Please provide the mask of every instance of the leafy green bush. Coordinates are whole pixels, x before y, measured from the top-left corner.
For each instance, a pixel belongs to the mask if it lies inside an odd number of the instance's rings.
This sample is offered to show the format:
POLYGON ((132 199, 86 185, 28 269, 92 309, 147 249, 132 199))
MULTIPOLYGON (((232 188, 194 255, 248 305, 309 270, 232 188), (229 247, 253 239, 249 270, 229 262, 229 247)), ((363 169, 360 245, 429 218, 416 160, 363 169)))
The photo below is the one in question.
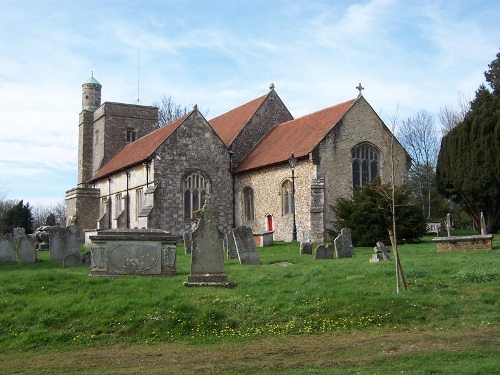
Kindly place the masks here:
MULTIPOLYGON (((389 199, 385 193, 390 191, 390 186, 381 184, 379 178, 372 183, 365 185, 362 189, 354 191, 353 198, 340 198, 332 208, 336 218, 333 223, 335 236, 344 227, 350 228, 354 246, 372 246, 378 241, 389 242, 388 230, 392 228, 391 207, 389 199)), ((395 194, 396 206, 396 226, 398 242, 413 242, 425 234, 426 225, 424 216, 420 208, 411 203, 411 194, 407 186, 398 187, 395 194)))

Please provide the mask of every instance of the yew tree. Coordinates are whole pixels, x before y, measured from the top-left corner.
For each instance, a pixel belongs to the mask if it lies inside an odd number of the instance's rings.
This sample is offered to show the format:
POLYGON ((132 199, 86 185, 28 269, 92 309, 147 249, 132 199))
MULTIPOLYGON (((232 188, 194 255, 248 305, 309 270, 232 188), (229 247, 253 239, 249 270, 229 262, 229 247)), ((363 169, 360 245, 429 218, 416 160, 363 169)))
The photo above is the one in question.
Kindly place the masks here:
POLYGON ((443 137, 437 163, 436 175, 437 187, 441 194, 455 202, 466 211, 478 229, 480 225, 480 214, 484 213, 488 233, 495 233, 500 227, 500 52, 495 60, 489 66, 489 70, 484 73, 489 86, 481 85, 477 91, 469 111, 462 122, 443 137))

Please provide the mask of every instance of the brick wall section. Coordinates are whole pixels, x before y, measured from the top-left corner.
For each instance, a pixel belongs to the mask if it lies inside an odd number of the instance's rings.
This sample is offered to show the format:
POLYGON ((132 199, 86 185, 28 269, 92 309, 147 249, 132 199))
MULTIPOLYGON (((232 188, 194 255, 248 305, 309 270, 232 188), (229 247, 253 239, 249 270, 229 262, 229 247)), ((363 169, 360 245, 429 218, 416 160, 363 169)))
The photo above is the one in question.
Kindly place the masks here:
POLYGON ((232 225, 232 177, 229 171, 229 155, 224 144, 216 134, 205 119, 198 111, 194 111, 155 152, 152 159, 152 177, 154 184, 158 185, 154 194, 154 206, 148 216, 148 227, 166 230, 178 235, 190 228, 192 223, 191 219, 184 218, 184 198, 183 183, 185 177, 195 171, 200 171, 209 179, 211 187, 210 195, 214 209, 220 211, 219 222, 219 227, 222 232, 228 232, 232 225))
POLYGON ((280 98, 273 89, 268 95, 254 115, 233 142, 232 145, 234 153, 233 158, 234 163, 242 160, 255 145, 258 142, 275 126, 284 122, 292 120, 293 117, 288 110, 280 98))
POLYGON ((93 138, 92 142, 93 146, 92 175, 93 175, 120 150, 127 144, 127 130, 132 129, 137 130, 137 139, 142 137, 158 128, 158 109, 155 107, 118 103, 106 102, 94 112, 93 121, 93 138))
POLYGON ((493 235, 484 235, 482 236, 471 236, 449 237, 437 237, 432 240, 436 243, 437 251, 438 252, 465 251, 474 250, 492 250, 493 235))

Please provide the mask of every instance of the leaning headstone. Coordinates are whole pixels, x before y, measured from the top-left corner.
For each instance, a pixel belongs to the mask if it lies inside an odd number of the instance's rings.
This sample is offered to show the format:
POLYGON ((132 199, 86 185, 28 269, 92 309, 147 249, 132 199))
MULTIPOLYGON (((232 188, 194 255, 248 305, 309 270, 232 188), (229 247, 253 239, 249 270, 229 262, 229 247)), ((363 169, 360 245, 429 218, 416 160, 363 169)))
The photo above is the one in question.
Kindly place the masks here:
POLYGON ((248 227, 242 226, 232 230, 236 249, 240 263, 244 265, 259 265, 260 263, 258 254, 256 246, 253 237, 252 229, 248 227))
POLYGON ((70 254, 65 255, 63 259, 63 267, 74 267, 79 266, 81 262, 79 254, 70 253, 70 254))
POLYGON ((303 255, 308 254, 306 255, 311 255, 312 253, 312 243, 310 242, 306 242, 302 241, 304 242, 300 242, 300 254, 303 255))
POLYGON ((185 254, 191 254, 192 243, 191 236, 191 232, 192 231, 188 230, 184 232, 183 237, 184 242, 185 254))
POLYGON ((350 231, 348 228, 342 228, 341 233, 334 239, 336 258, 351 258, 353 255, 353 249, 350 231))
POLYGON ((218 221, 219 213, 213 210, 210 201, 208 194, 205 199, 205 203, 201 211, 201 215, 197 227, 192 234, 191 270, 187 280, 184 284, 186 286, 213 286, 232 287, 232 283, 228 279, 224 272, 224 254, 222 246, 222 235, 218 227, 218 221))
POLYGON ((238 258, 238 254, 236 248, 235 240, 234 235, 234 229, 233 229, 229 232, 228 232, 224 239, 223 244, 224 250, 227 255, 228 260, 229 259, 236 259, 238 258))
POLYGON ((16 261, 15 250, 15 240, 13 235, 8 234, 6 235, 0 236, 0 262, 14 262, 16 261))
POLYGON ((35 243, 33 239, 29 236, 25 236, 20 239, 17 250, 18 260, 19 263, 33 263, 37 260, 35 243))
POLYGON ((64 241, 65 244, 64 255, 71 254, 75 254, 80 255, 80 243, 78 237, 78 230, 77 226, 73 225, 64 228, 64 232, 63 233, 65 234, 64 241))
POLYGON ((390 259, 389 255, 390 249, 385 246, 382 242, 377 242, 375 248, 374 246, 374 250, 375 254, 373 254, 371 260, 370 258, 370 262, 372 262, 389 261, 390 259))
POLYGON ((315 259, 333 259, 333 247, 330 243, 326 248, 324 244, 320 244, 316 247, 315 252, 315 259))

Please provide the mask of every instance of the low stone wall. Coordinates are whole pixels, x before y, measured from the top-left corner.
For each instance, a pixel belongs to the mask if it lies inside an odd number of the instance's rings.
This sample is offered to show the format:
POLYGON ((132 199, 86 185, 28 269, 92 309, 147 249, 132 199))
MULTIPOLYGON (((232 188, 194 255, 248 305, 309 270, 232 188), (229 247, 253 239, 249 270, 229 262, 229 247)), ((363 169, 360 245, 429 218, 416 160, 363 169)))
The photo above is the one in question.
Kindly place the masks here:
POLYGON ((493 235, 476 235, 472 236, 462 236, 440 237, 435 237, 432 241, 436 243, 438 253, 439 252, 461 251, 476 250, 492 250, 493 235))

